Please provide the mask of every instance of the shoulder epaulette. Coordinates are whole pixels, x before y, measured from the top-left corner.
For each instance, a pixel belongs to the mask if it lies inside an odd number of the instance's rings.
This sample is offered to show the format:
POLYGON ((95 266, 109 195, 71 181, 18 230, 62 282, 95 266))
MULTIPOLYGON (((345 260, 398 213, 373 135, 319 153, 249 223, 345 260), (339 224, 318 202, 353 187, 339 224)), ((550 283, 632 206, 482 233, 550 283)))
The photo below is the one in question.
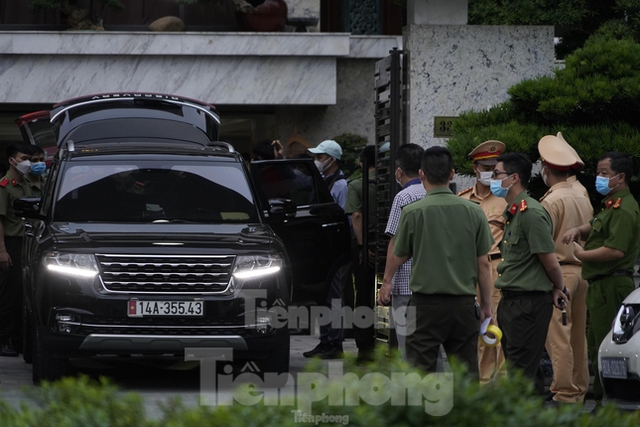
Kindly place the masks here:
POLYGON ((608 208, 612 206, 614 202, 613 199, 609 199, 606 203, 605 205, 607 209, 608 208))
POLYGON ((539 202, 542 202, 552 191, 550 188, 539 200, 539 202))
POLYGON ((8 185, 9 179, 6 177, 5 177, 1 180, 0 181, 0 187, 6 187, 7 183, 8 185))
POLYGON ((614 209, 618 209, 621 205, 622 199, 620 198, 618 198, 614 203, 612 207, 614 209))
POLYGON ((522 212, 526 211, 528 207, 525 199, 520 202, 520 212, 522 212))
POLYGON ((457 196, 460 196, 465 194, 471 191, 472 191, 473 187, 474 186, 470 187, 457 193, 457 196))

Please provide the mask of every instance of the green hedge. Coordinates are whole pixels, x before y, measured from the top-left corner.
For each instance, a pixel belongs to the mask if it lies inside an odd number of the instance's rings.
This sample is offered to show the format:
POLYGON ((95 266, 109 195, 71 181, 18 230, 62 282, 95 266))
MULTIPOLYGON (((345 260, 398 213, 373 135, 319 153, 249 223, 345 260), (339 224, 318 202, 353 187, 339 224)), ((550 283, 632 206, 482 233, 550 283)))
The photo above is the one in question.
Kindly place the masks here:
MULTIPOLYGON (((205 405, 189 409, 176 400, 166 404, 160 417, 152 420, 146 416, 142 398, 137 393, 122 393, 106 380, 93 381, 85 377, 63 379, 55 383, 46 383, 39 389, 35 389, 32 396, 39 404, 31 408, 24 404, 18 410, 0 401, 0 424, 4 427, 148 427, 267 426, 282 427, 313 423, 295 422, 292 406, 238 405, 213 407, 205 405)), ((583 412, 581 405, 569 405, 559 408, 546 408, 541 398, 533 396, 533 385, 518 374, 491 385, 482 387, 465 375, 464 369, 454 363, 453 409, 444 416, 429 416, 421 406, 393 406, 389 402, 380 405, 332 406, 326 400, 313 404, 312 414, 348 415, 348 425, 372 427, 429 425, 438 426, 469 426, 474 425, 508 427, 551 426, 640 426, 640 412, 621 413, 608 405, 594 415, 583 412)), ((413 374, 422 379, 423 375, 395 356, 389 358, 379 350, 373 363, 367 366, 357 366, 352 358, 345 361, 344 374, 353 373, 353 377, 347 382, 331 381, 321 386, 322 390, 331 390, 349 394, 366 375, 376 372, 391 378, 391 374, 413 374)), ((316 362, 309 365, 308 371, 321 372, 327 368, 321 363, 316 362)))

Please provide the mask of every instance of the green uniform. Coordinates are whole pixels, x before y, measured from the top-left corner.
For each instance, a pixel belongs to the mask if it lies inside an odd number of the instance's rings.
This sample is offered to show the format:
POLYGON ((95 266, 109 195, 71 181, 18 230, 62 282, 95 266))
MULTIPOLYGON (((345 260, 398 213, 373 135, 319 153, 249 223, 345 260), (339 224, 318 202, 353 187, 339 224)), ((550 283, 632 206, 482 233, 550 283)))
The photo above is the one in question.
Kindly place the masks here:
POLYGON ((19 182, 9 174, 8 174, 0 180, 0 215, 4 229, 4 235, 11 237, 22 237, 24 234, 24 223, 21 217, 17 217, 14 212, 12 203, 16 199, 33 195, 31 187, 23 182, 19 182))
MULTIPOLYGON (((603 200, 603 209, 591 220, 591 231, 584 247, 587 251, 604 246, 620 250, 625 254, 621 259, 603 262, 582 261, 582 276, 589 281, 586 301, 589 314, 589 321, 587 329, 587 338, 590 360, 596 373, 597 371, 597 352, 602 341, 611 329, 611 325, 623 300, 635 289, 632 275, 634 264, 639 252, 640 226, 640 207, 628 189, 622 190, 603 200)), ((593 387, 595 400, 602 400, 603 392, 599 378, 596 374, 593 387)))
POLYGON ((497 267, 498 277, 495 283, 495 288, 502 289, 528 291, 551 291, 553 285, 537 255, 539 253, 555 253, 555 247, 552 235, 552 222, 546 210, 535 200, 527 196, 526 190, 518 195, 511 206, 507 207, 503 215, 506 219, 503 239, 499 245, 502 261, 497 267))
MULTIPOLYGON (((363 213, 363 181, 362 176, 353 180, 348 183, 345 211, 347 214, 351 214, 355 212, 363 213)), ((369 171, 369 198, 368 202, 369 206, 368 211, 368 229, 369 233, 374 233, 376 225, 376 196, 375 175, 375 171, 369 171)))
POLYGON ((38 181, 38 177, 35 177, 29 174, 25 174, 23 177, 25 184, 29 186, 31 190, 32 196, 37 197, 42 197, 42 190, 44 186, 44 182, 42 178, 38 181))
POLYGON ((484 213, 478 205, 458 197, 446 187, 438 187, 430 191, 425 198, 404 207, 401 216, 397 232, 395 236, 394 252, 398 257, 406 256, 413 257, 409 286, 412 292, 427 294, 476 295, 477 258, 489 252, 494 242, 484 213), (463 262, 452 264, 452 260, 463 260, 463 262))
POLYGON ((502 295, 497 312, 498 322, 504 334, 501 343, 505 358, 511 366, 519 369, 529 378, 534 381, 536 393, 544 394, 544 377, 540 364, 553 308, 551 292, 553 285, 543 265, 539 259, 538 254, 555 253, 555 246, 552 235, 552 222, 549 215, 540 203, 530 197, 524 191, 515 198, 514 203, 505 210, 504 214, 506 221, 503 239, 499 245, 502 261, 497 267, 498 277, 494 287, 501 289, 502 295))

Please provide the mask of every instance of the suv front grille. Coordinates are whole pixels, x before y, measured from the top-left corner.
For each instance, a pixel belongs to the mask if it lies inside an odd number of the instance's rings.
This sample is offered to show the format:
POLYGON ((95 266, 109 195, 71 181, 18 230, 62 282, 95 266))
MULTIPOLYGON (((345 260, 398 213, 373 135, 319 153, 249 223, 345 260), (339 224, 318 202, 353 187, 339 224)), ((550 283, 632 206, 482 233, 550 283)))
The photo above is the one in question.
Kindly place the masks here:
POLYGON ((231 278, 231 268, 236 255, 211 255, 197 256, 189 255, 185 256, 175 255, 126 255, 96 254, 100 269, 102 280, 106 289, 115 292, 170 293, 219 293, 225 291, 231 278))

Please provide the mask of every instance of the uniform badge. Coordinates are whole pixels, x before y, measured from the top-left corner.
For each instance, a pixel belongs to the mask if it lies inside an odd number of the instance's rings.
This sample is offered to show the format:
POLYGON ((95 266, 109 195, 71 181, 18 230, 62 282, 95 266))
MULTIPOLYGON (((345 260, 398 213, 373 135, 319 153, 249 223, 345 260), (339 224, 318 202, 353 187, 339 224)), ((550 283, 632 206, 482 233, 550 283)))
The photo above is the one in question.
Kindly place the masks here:
POLYGON ((6 187, 6 185, 7 185, 9 181, 8 178, 4 177, 0 182, 0 187, 6 187))
POLYGON ((525 200, 522 200, 520 204, 520 212, 522 212, 526 211, 528 207, 525 200))
POLYGON ((618 198, 613 205, 612 209, 618 209, 621 205, 621 200, 622 202, 621 198, 618 198))
POLYGON ((17 179, 13 179, 12 178, 11 183, 14 187, 18 185, 17 181, 15 180, 17 179))
POLYGON ((515 203, 510 207, 509 212, 513 215, 515 215, 517 211, 518 207, 516 203, 515 203))
POLYGON ((607 208, 611 207, 614 202, 613 199, 609 199, 606 203, 605 205, 606 207, 607 208))

